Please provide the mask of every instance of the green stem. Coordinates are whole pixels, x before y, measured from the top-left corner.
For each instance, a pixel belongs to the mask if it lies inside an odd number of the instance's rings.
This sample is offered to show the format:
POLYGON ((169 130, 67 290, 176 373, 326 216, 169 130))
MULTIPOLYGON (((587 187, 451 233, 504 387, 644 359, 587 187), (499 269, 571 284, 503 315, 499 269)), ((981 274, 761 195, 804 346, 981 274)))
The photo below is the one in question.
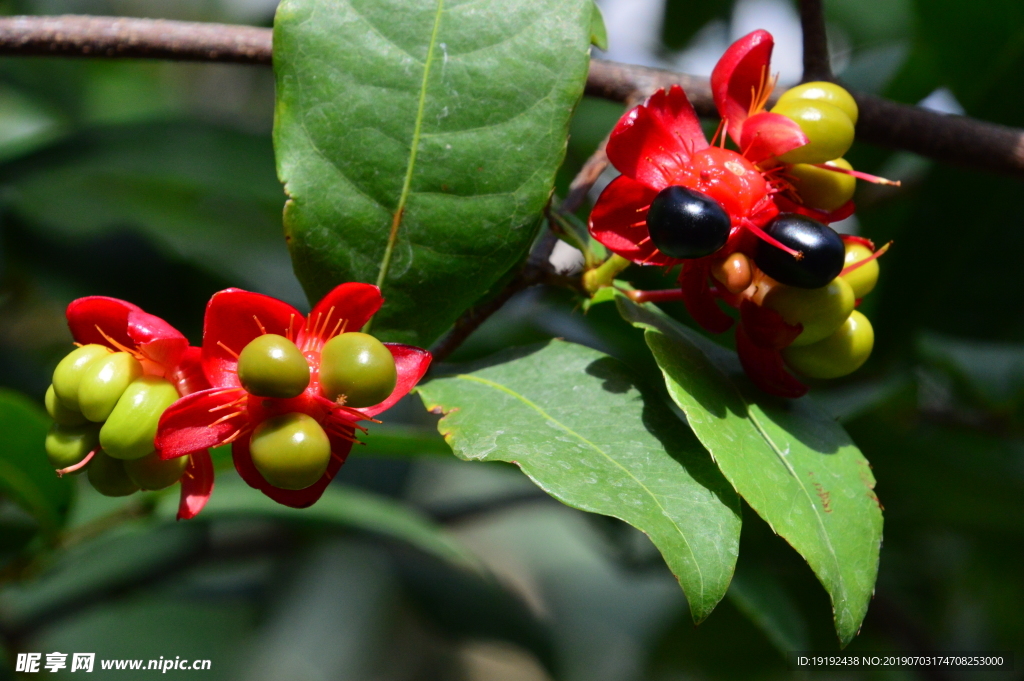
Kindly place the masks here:
POLYGON ((583 281, 585 289, 592 294, 602 287, 610 286, 617 275, 626 269, 632 263, 618 254, 614 254, 607 260, 595 269, 590 270, 584 274, 583 281))

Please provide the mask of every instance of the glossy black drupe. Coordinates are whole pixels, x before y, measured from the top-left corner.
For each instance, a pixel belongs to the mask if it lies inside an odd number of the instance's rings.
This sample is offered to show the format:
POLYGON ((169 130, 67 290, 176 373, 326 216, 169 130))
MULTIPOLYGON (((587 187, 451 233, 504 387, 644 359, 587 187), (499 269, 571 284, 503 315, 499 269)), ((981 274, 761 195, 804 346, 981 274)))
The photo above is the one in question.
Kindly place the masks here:
POLYGON ((703 193, 681 186, 671 186, 662 190, 652 202, 647 217, 647 226, 651 240, 661 252, 673 258, 690 259, 703 257, 715 252, 725 244, 728 238, 731 224, 729 216, 715 200, 703 193))
POLYGON ((775 280, 787 285, 810 289, 823 287, 832 281, 844 268, 845 248, 841 237, 830 227, 808 217, 794 213, 783 213, 778 216, 765 228, 765 232, 783 244, 804 254, 801 260, 763 240, 759 242, 755 262, 760 269, 775 280))

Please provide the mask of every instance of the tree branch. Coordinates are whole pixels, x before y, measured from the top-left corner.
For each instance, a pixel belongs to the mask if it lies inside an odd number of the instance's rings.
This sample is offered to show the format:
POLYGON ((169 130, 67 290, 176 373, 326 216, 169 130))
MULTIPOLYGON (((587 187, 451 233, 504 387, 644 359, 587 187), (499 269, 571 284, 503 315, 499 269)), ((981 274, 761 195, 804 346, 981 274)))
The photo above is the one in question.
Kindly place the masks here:
MULTIPOLYGON (((271 64, 272 33, 270 29, 219 24, 69 15, 50 17, 0 17, 0 56, 56 55, 61 56, 134 58, 224 62, 264 65, 271 64)), ((891 149, 906 150, 941 162, 1010 175, 1024 175, 1024 131, 965 117, 946 115, 864 94, 853 93, 861 110, 857 128, 857 139, 891 149)), ((700 116, 717 117, 707 80, 685 74, 601 60, 592 60, 586 88, 587 95, 622 102, 649 95, 659 88, 680 83, 700 116)), ((806 37, 805 66, 810 65, 808 77, 827 64, 827 50, 819 1, 802 1, 801 8, 806 37)))
POLYGON ((803 41, 803 82, 814 81, 833 81, 834 77, 832 72, 827 40, 825 19, 821 0, 800 0, 800 10, 803 41))
POLYGON ((15 56, 63 56, 161 59, 184 61, 223 62, 265 65, 271 64, 272 30, 246 26, 162 20, 65 15, 61 16, 14 16, 0 19, 0 55, 15 56))

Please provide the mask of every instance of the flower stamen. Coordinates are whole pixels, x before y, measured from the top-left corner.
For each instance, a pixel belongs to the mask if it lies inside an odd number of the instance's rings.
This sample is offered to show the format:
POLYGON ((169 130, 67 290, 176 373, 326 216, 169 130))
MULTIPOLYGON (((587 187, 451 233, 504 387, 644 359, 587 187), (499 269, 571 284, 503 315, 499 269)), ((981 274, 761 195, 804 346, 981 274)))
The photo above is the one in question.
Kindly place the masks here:
POLYGON ((835 172, 852 176, 858 179, 864 180, 875 184, 893 186, 900 187, 902 182, 898 180, 894 181, 889 179, 850 169, 850 170, 836 166, 824 164, 812 164, 816 167, 828 171, 835 172))
POLYGON ((91 451, 79 462, 71 466, 61 469, 56 470, 57 477, 63 477, 63 475, 73 473, 85 467, 97 453, 101 447, 97 447, 91 451))
POLYGON ((239 359, 239 354, 234 351, 221 341, 219 339, 216 344, 233 356, 236 360, 239 359))
POLYGON ((802 260, 804 256, 802 251, 795 250, 783 244, 776 239, 765 232, 751 220, 743 217, 742 221, 745 226, 757 235, 761 239, 791 255, 797 260, 802 260))
POLYGON ((892 244, 894 242, 890 241, 876 251, 869 257, 845 267, 841 272, 839 276, 844 276, 880 257, 885 254, 892 244))

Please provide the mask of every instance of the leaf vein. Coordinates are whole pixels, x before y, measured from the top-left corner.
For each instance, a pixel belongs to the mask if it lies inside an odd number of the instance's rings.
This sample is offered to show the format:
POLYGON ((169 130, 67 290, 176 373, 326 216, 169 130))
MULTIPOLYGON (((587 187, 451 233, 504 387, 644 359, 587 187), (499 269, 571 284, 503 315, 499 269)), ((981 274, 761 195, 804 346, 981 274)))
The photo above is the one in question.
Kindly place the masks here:
POLYGON ((599 446, 574 430, 553 417, 537 404, 525 396, 501 384, 476 376, 465 374, 457 374, 456 378, 480 383, 511 396, 535 411, 551 423, 560 428, 606 458, 611 463, 620 469, 630 478, 648 495, 679 535, 691 556, 691 561, 697 573, 700 583, 699 596, 703 601, 704 591, 704 577, 701 567, 685 534, 676 522, 672 519, 656 494, 629 470, 611 456, 599 446))

